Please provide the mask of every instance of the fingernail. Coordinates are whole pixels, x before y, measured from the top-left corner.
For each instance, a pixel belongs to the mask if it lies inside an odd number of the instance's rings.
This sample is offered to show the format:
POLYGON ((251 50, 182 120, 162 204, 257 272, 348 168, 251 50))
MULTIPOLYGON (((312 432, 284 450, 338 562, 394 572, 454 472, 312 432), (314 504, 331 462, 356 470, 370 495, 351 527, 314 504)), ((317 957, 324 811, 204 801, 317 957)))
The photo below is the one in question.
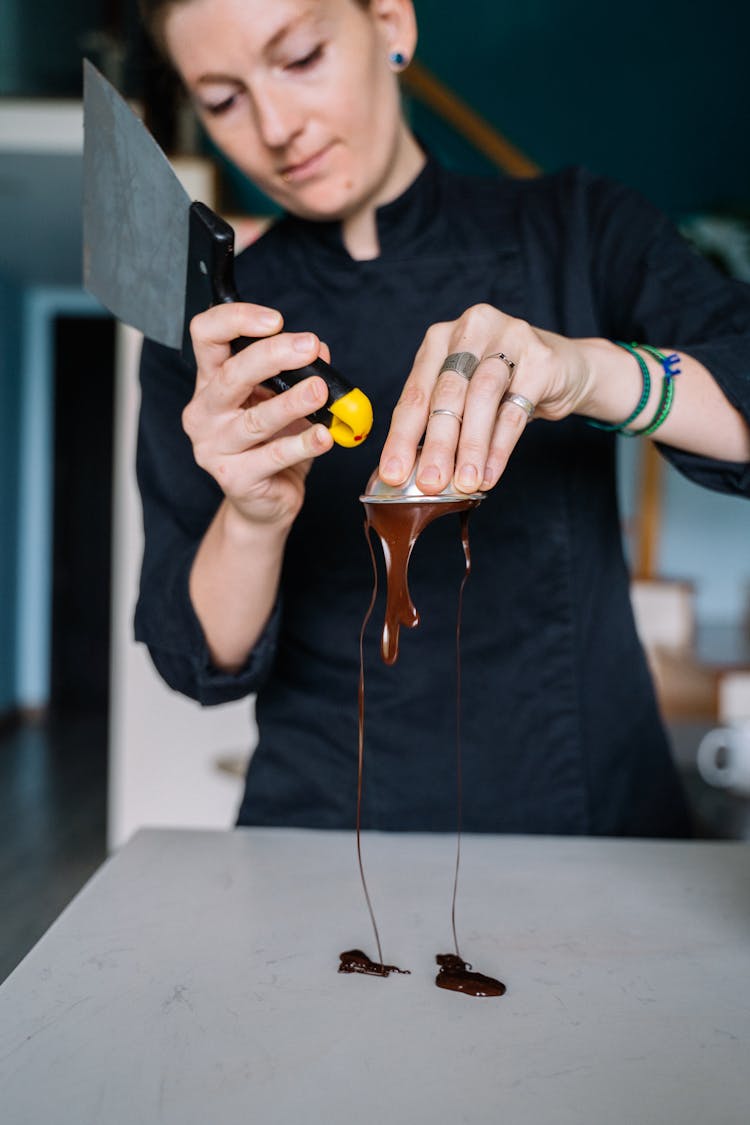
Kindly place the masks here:
POLYGON ((395 480, 400 480, 403 473, 402 462, 397 458, 393 457, 388 460, 383 467, 383 472, 386 478, 392 478, 395 480))
POLYGON ((275 311, 269 311, 261 314, 260 317, 260 322, 262 326, 270 329, 277 327, 280 321, 280 314, 275 311))
POLYGON ((437 467, 433 466, 428 466, 419 470, 419 479, 423 484, 432 485, 438 484, 440 481, 440 473, 437 467))
POLYGON ((321 424, 314 426, 313 435, 314 446, 319 449, 326 448, 330 443, 330 433, 328 429, 321 424))
POLYGON ((305 401, 311 404, 317 404, 321 398, 323 381, 317 378, 312 380, 305 386, 304 397, 305 401))
POLYGON ((293 342, 293 349, 300 352, 309 352, 313 346, 313 338, 311 334, 305 333, 294 337, 293 342))
POLYGON ((488 467, 485 471, 480 487, 481 491, 490 488, 493 484, 494 479, 494 475, 492 471, 488 467))
POLYGON ((474 465, 465 465, 461 467, 458 476, 458 483, 462 489, 470 491, 476 487, 478 472, 474 465))

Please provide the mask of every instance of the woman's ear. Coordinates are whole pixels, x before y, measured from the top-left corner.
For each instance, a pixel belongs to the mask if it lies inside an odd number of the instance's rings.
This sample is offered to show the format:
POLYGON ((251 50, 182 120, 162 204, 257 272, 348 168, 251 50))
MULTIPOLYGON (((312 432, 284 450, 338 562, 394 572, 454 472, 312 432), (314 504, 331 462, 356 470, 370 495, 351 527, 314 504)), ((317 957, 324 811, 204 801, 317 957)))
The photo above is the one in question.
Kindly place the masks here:
POLYGON ((378 25, 384 40, 388 54, 394 69, 403 69, 414 57, 417 41, 417 22, 412 0, 370 0, 370 9, 371 15, 378 25))

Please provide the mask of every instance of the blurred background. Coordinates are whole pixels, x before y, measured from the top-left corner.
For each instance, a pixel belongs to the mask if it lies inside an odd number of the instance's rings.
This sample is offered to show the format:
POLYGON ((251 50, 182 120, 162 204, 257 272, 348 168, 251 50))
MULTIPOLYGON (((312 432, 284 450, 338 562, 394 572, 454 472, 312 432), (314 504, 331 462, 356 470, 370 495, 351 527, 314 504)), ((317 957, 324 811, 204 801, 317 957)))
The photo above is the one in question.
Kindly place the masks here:
MULTIPOLYGON (((142 534, 132 472, 139 341, 84 292, 81 281, 82 57, 89 57, 134 104, 169 155, 192 197, 206 200, 235 224, 239 244, 251 240, 274 213, 270 204, 210 148, 140 29, 134 0, 5 0, 0 8, 0 917, 0 980, 9 972, 108 853, 142 824, 230 826, 251 741, 246 702, 206 712, 166 691, 130 638, 142 534)), ((747 142, 749 9, 723 0, 685 5, 674 0, 634 0, 623 10, 585 0, 529 0, 523 5, 486 0, 417 0, 421 32, 417 62, 404 75, 404 94, 416 129, 427 145, 452 166, 495 174, 530 174, 579 163, 633 185, 670 214, 688 236, 726 272, 750 281, 750 147, 747 142)), ((661 463, 647 443, 621 442, 623 534, 632 563, 634 606, 701 836, 750 839, 750 798, 706 785, 695 769, 697 743, 710 726, 750 721, 750 508, 745 501, 701 491, 661 463)))

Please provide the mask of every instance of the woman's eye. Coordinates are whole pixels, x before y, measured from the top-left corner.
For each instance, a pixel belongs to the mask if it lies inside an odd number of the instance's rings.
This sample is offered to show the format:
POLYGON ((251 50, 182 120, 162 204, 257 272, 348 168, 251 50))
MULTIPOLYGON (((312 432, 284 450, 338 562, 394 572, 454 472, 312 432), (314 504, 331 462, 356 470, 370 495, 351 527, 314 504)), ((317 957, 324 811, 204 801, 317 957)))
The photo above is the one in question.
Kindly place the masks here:
POLYGON ((312 67, 322 57, 323 51, 323 45, 321 44, 316 47, 308 54, 288 64, 287 69, 291 70, 302 71, 312 67))
POLYGON ((218 116, 224 113, 234 105, 237 96, 234 94, 217 103, 209 105, 204 105, 204 111, 211 116, 218 116))

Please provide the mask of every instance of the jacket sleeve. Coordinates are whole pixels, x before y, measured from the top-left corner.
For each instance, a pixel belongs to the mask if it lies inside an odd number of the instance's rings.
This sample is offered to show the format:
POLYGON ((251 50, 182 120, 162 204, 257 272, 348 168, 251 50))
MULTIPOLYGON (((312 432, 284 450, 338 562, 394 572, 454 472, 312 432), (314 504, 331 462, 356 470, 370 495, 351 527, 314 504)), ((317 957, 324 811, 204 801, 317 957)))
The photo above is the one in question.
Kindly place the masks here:
POLYGON ((216 482, 194 462, 191 443, 182 429, 181 415, 192 394, 195 375, 176 352, 146 340, 141 357, 141 399, 136 468, 143 509, 144 551, 135 620, 135 638, 146 644, 155 667, 169 686, 206 706, 236 700, 258 690, 269 673, 274 658, 280 615, 278 603, 245 666, 236 674, 223 673, 212 665, 205 638, 189 595, 189 576, 195 553, 223 497, 216 482))
MULTIPOLYGON (((750 285, 726 277, 687 242, 665 216, 635 192, 606 180, 584 177, 591 219, 590 248, 594 290, 600 303, 599 313, 609 338, 649 343, 690 354, 708 369, 728 400, 750 424, 750 285)), ((660 452, 685 475, 701 485, 721 492, 750 495, 750 464, 704 458, 660 443, 660 452)), ((674 392, 679 396, 679 377, 674 392)))

